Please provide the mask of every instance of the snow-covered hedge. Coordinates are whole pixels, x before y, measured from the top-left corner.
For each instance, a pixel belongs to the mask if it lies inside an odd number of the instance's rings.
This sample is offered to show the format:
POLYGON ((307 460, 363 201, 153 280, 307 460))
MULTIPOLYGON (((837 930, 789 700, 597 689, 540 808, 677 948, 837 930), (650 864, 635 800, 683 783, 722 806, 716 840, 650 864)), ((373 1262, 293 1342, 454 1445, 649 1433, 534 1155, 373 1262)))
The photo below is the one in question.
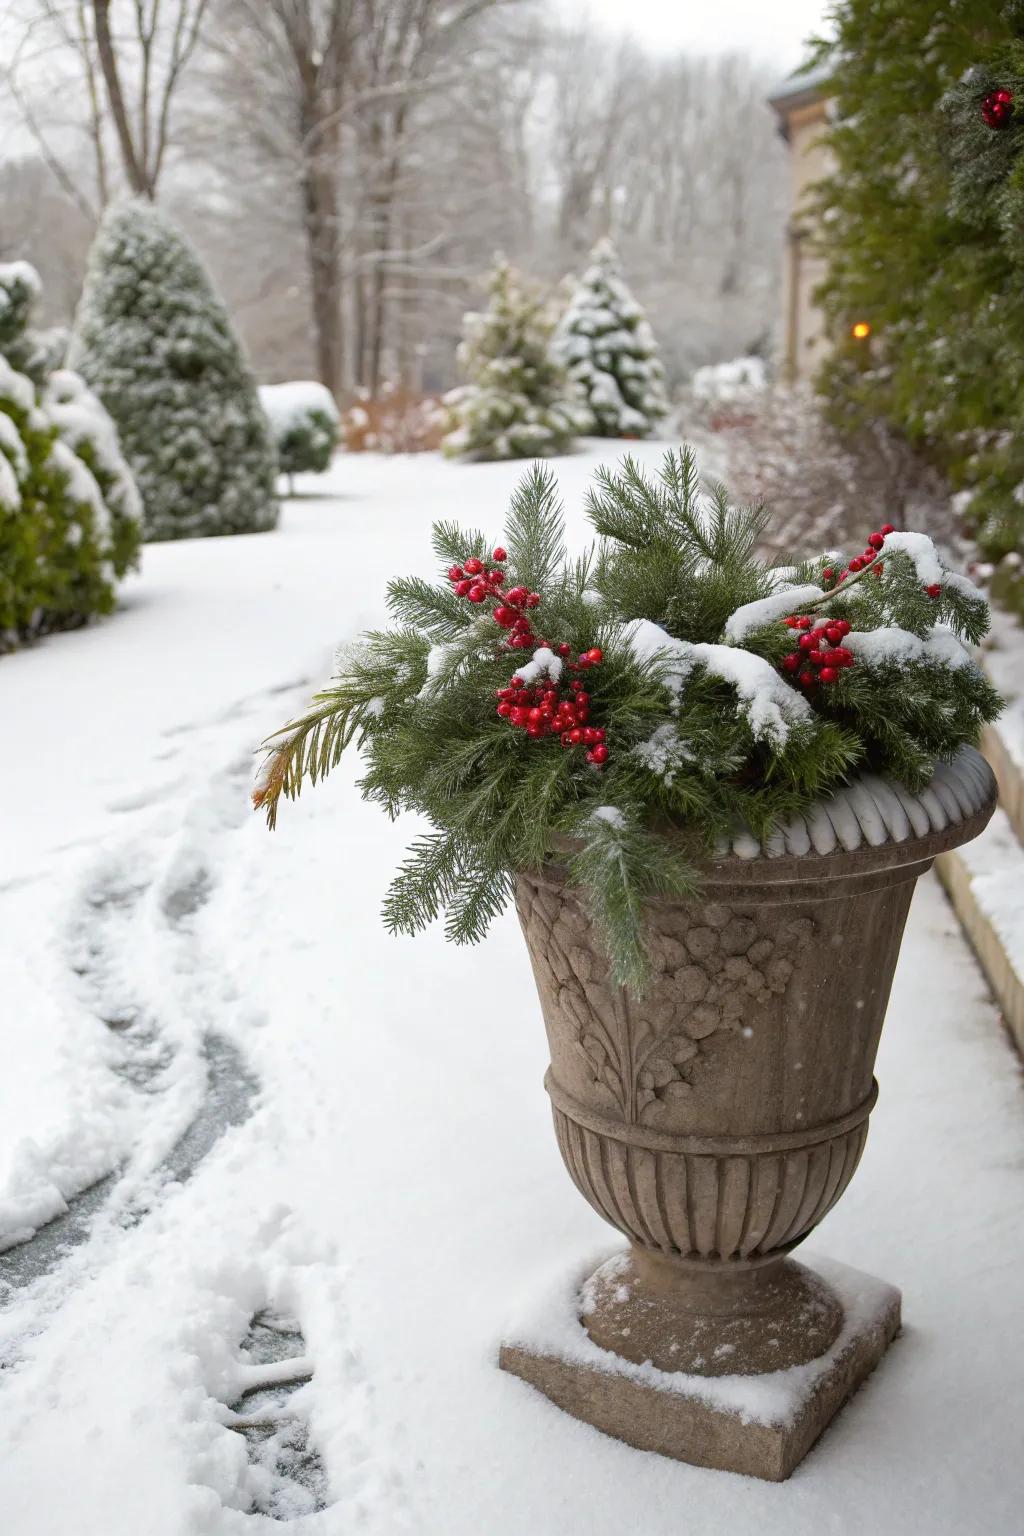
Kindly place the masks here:
POLYGON ((50 630, 76 626, 93 615, 111 612, 116 602, 115 582, 138 558, 141 507, 136 487, 122 456, 111 419, 75 374, 60 373, 40 387, 0 355, 0 650, 50 630))
POLYGON ((591 418, 586 430, 601 436, 645 437, 668 414, 669 406, 656 340, 642 309, 623 280, 617 254, 610 240, 603 239, 593 248, 591 262, 577 286, 556 330, 552 353, 580 389, 591 418))
POLYGON ((260 531, 275 527, 278 511, 275 495, 276 461, 267 421, 258 401, 255 383, 227 314, 193 248, 156 208, 140 200, 114 205, 105 215, 90 256, 84 289, 69 350, 69 363, 83 375, 113 418, 145 505, 145 538, 153 540, 260 531))
POLYGON ((322 473, 328 469, 339 438, 340 420, 335 401, 329 389, 319 382, 303 380, 259 387, 259 400, 269 422, 278 460, 279 470, 290 478, 300 472, 322 473))

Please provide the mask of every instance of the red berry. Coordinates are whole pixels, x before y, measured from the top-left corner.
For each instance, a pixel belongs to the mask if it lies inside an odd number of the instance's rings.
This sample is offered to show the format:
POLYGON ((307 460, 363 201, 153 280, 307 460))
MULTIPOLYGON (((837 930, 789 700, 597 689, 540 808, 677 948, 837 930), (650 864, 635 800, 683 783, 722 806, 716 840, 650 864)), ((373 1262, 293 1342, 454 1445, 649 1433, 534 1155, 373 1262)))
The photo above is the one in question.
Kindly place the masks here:
POLYGON ((515 621, 515 610, 504 604, 497 607, 494 611, 494 619, 502 628, 511 628, 515 621))
POLYGON ((508 718, 510 716, 514 707, 506 700, 504 700, 497 705, 497 715, 508 718))
POLYGON ((524 600, 524 606, 531 609, 535 608, 539 605, 541 600, 539 595, 535 592, 529 592, 524 600))
POLYGON ((834 645, 842 638, 843 632, 838 622, 831 622, 826 628, 826 636, 830 643, 834 645))
POLYGON ((524 680, 520 675, 516 674, 511 678, 509 686, 516 688, 522 688, 524 685, 524 680))
POLYGON ((817 647, 818 642, 813 634, 805 633, 800 636, 798 643, 801 650, 806 652, 817 647))
POLYGON ((876 551, 872 548, 868 547, 864 552, 863 556, 861 557, 864 565, 867 566, 876 559, 876 551))
POLYGON ((847 648, 843 647, 839 647, 835 652, 833 657, 832 664, 836 666, 847 667, 854 665, 855 659, 854 653, 847 648))
POLYGON ((858 572, 863 568, 864 562, 860 557, 854 557, 849 563, 849 572, 854 573, 858 572))
POLYGON ((810 629, 813 620, 808 616, 805 615, 798 617, 796 627, 802 630, 810 629))
POLYGON ((796 672, 800 666, 802 658, 796 651, 783 657, 781 664, 784 670, 790 673, 796 672))
POLYGON ((835 577, 835 572, 833 567, 825 567, 821 573, 823 581, 832 581, 835 577))
POLYGON ((448 577, 453 583, 462 580, 464 575, 463 568, 457 565, 452 565, 448 571, 448 577))
POLYGON ((565 641, 557 646, 557 654, 561 657, 568 657, 571 653, 571 648, 565 641))
POLYGON ((474 556, 464 562, 464 566, 465 572, 469 575, 477 575, 483 571, 483 562, 474 556))
POLYGON ((525 709, 517 706, 511 709, 508 717, 511 724, 515 726, 524 726, 527 722, 527 713, 525 709))
POLYGON ((471 586, 467 595, 469 600, 476 604, 482 603, 488 595, 485 586, 477 582, 471 586))
POLYGON ((569 731, 570 740, 574 746, 581 743, 583 739, 583 732, 578 726, 569 731))
POLYGON ((521 605, 528 595, 528 589, 522 586, 516 586, 508 591, 506 595, 509 602, 515 605, 521 605))
POLYGON ((568 748, 572 745, 571 734, 569 731, 563 731, 560 737, 562 748, 568 748))
POLYGON ((827 666, 823 666, 819 674, 819 679, 824 684, 830 684, 836 681, 838 674, 834 668, 827 666))
POLYGON ((595 728, 594 734, 595 736, 595 740, 599 743, 604 742, 607 734, 603 728, 595 728))
POLYGON ((588 760, 597 765, 603 765, 607 760, 609 755, 607 746, 603 744, 598 744, 587 754, 588 760))
POLYGON ((874 566, 873 573, 876 578, 881 576, 884 569, 884 562, 879 559, 874 566))
POLYGON ((882 548, 884 541, 884 534, 880 531, 871 534, 868 540, 868 544, 876 551, 882 548))
POLYGON ((851 626, 848 621, 841 619, 836 621, 837 625, 841 631, 841 636, 847 635, 851 630, 851 626))
POLYGON ((812 666, 819 668, 823 667, 825 663, 825 653, 820 651, 816 651, 809 654, 807 659, 812 666))
POLYGON ((806 669, 800 672, 798 680, 804 688, 809 689, 815 685, 816 681, 816 675, 811 669, 806 669))
POLYGON ((583 690, 577 690, 576 702, 577 706, 585 707, 589 705, 591 700, 590 694, 583 690))
POLYGON ((894 527, 891 523, 886 523, 881 525, 880 532, 884 537, 896 531, 894 527))
POLYGON ((585 685, 581 679, 573 679, 570 684, 571 691, 578 692, 583 689, 585 685))
POLYGON ((588 656, 585 653, 580 655, 576 665, 581 669, 588 669, 591 664, 588 656))
POLYGON ((934 583, 927 586, 926 591, 931 598, 936 599, 941 595, 941 585, 937 583, 934 583))
POLYGON ((582 731, 583 740, 584 744, 593 745, 597 743, 598 739, 596 728, 588 727, 582 731))
POLYGON ((492 551, 492 557, 495 561, 502 562, 507 559, 507 552, 503 547, 499 546, 492 551))
POLYGON ((527 727, 527 734, 534 739, 538 739, 543 736, 544 732, 543 725, 539 724, 529 724, 527 727))
POLYGON ((460 579, 455 585, 454 590, 457 595, 461 597, 467 596, 473 584, 469 579, 460 579))
POLYGON ((981 102, 981 117, 987 127, 996 130, 1003 130, 1009 125, 1014 109, 1014 99, 1012 91, 1005 88, 998 88, 987 93, 981 102))
POLYGON ((600 664, 603 660, 603 651, 598 647, 593 647, 586 653, 592 665, 600 664))

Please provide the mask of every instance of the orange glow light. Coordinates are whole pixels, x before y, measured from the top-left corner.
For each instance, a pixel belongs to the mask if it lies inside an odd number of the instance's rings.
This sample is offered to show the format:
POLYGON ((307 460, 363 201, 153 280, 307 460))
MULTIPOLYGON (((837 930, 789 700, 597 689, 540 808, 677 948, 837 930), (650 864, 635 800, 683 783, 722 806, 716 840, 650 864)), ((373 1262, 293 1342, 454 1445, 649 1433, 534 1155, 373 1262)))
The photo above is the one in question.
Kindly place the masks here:
POLYGON ((851 329, 851 334, 854 339, 861 340, 867 339, 871 333, 871 327, 869 322, 861 321, 854 324, 851 329))

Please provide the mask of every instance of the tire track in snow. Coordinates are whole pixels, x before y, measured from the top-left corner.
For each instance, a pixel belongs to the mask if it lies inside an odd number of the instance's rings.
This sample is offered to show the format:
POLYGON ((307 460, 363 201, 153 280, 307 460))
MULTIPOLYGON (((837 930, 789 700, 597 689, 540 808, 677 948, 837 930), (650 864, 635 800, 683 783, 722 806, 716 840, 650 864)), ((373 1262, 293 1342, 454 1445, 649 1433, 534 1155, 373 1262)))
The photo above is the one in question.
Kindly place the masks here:
MULTIPOLYGON (((67 926, 66 963, 80 1001, 105 1034, 99 1051, 111 1079, 125 1144, 118 1165, 65 1201, 65 1208, 26 1239, 0 1252, 0 1314, 9 1306, 15 1293, 49 1279, 38 1311, 48 1317, 60 1302, 62 1273, 71 1255, 89 1244, 95 1233, 137 1227, 167 1184, 187 1182, 228 1128, 241 1124, 252 1113, 259 1085, 237 1047, 204 1018, 209 971, 196 936, 195 921, 216 886, 211 870, 220 840, 246 816, 250 758, 234 759, 187 808, 182 832, 165 858, 159 859, 160 826, 120 843, 95 863, 73 906, 67 926)), ((10 1348, 0 1343, 0 1364, 11 1362, 10 1348)))

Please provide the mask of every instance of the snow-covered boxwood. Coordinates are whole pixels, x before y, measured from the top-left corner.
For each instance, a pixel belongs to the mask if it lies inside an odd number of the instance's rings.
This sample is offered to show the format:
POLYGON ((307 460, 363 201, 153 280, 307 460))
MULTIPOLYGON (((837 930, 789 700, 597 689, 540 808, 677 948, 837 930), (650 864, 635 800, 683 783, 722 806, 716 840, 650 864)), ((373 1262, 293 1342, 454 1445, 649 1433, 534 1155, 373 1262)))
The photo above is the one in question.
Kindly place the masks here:
POLYGON ((280 384, 260 386, 259 399, 270 425, 280 472, 292 479, 296 473, 322 473, 328 469, 339 438, 340 420, 334 397, 326 386, 316 381, 294 381, 280 384))
POLYGON ((488 460, 547 457, 568 450, 575 432, 586 427, 588 417, 551 350, 552 322, 543 297, 504 261, 500 261, 488 281, 490 303, 485 311, 467 313, 457 359, 468 382, 444 396, 452 427, 441 444, 445 455, 472 460, 488 460))
POLYGON ((69 352, 69 362, 85 379, 112 416, 145 505, 145 537, 151 540, 260 531, 276 525, 275 457, 268 424, 257 397, 255 383, 225 309, 199 259, 182 234, 151 203, 132 201, 113 206, 105 215, 92 250, 69 352))
POLYGON ((861 555, 821 555, 793 568, 772 565, 756 553, 767 515, 760 509, 730 507, 724 489, 702 495, 692 453, 669 454, 656 480, 628 458, 616 471, 599 470, 587 507, 600 544, 576 560, 568 558, 555 480, 537 465, 515 491, 501 545, 455 523, 439 523, 433 533, 441 580, 395 579, 388 590, 395 627, 366 635, 306 715, 274 737, 254 794, 273 822, 279 800, 329 772, 351 741, 363 752, 362 793, 392 815, 411 809, 433 825, 415 840, 385 902, 385 921, 393 931, 413 932, 446 910, 448 934, 459 943, 476 940, 512 896, 517 872, 542 865, 557 849, 602 928, 616 979, 640 990, 647 974, 642 911, 647 897, 692 893, 702 861, 738 834, 757 844, 849 779, 868 771, 920 791, 939 760, 952 758, 998 710, 999 699, 961 642, 977 642, 988 626, 987 603, 967 579, 945 567, 928 537, 882 526, 861 555))
MULTIPOLYGON (((52 629, 71 627, 115 607, 115 582, 137 561, 140 539, 141 502, 109 416, 77 375, 66 371, 32 378, 0 353, 0 648, 52 629)), ((20 359, 40 354, 37 339, 28 324, 39 286, 33 270, 21 262, 0 268, 0 296, 15 290, 28 301, 5 307, 0 298, 1 329, 13 354, 20 359)))
POLYGON ((609 239, 602 239, 592 251, 590 264, 579 281, 554 336, 553 354, 582 392, 590 418, 586 430, 596 435, 614 437, 646 437, 669 411, 662 365, 651 326, 623 279, 617 253, 609 239))

